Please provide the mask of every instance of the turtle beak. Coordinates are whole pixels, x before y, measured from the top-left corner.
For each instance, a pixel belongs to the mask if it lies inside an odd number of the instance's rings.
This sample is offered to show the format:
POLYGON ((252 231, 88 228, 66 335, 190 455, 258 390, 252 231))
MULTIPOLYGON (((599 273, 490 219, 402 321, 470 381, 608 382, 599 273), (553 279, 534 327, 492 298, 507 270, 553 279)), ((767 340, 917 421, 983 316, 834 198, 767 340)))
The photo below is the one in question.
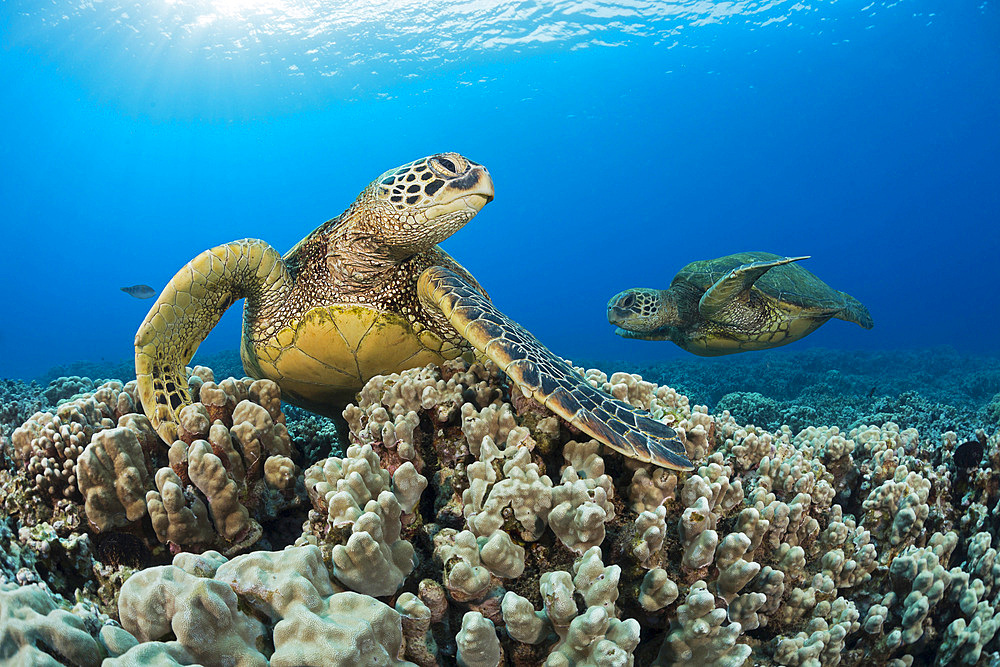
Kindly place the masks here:
POLYGON ((494 185, 491 177, 485 167, 482 167, 482 174, 481 179, 484 183, 483 188, 483 196, 486 197, 486 203, 488 203, 494 199, 494 185))
POLYGON ((477 212, 494 197, 494 186, 488 170, 483 166, 457 153, 441 153, 428 158, 427 163, 432 173, 445 182, 445 191, 443 199, 450 200, 462 199, 472 209, 477 212))
POLYGON ((469 162, 469 168, 464 174, 448 182, 447 187, 456 190, 457 198, 462 198, 467 206, 477 212, 494 199, 494 186, 491 176, 486 168, 475 163, 469 162))
POLYGON ((626 290, 617 294, 608 301, 607 308, 607 315, 609 323, 616 325, 620 325, 631 315, 635 314, 632 308, 635 302, 635 297, 630 290, 626 290))
POLYGON ((619 325, 629 313, 621 309, 614 305, 609 305, 607 309, 607 317, 610 324, 615 325, 619 325))

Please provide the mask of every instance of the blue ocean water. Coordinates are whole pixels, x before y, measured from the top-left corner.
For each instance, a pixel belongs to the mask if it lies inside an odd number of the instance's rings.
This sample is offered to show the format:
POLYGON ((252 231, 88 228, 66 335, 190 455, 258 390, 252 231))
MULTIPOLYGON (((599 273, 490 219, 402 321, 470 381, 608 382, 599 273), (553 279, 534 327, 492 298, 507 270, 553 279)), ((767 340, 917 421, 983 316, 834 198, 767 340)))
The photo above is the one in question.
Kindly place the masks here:
MULTIPOLYGON (((0 283, 0 377, 34 378, 58 363, 129 359, 136 329, 151 304, 120 292, 119 287, 144 282, 159 290, 181 266, 203 249, 241 237, 260 237, 283 252, 316 226, 341 212, 364 186, 385 169, 437 151, 458 150, 491 169, 497 199, 443 246, 474 274, 501 308, 564 357, 639 361, 686 356, 672 344, 618 339, 604 317, 607 299, 628 286, 664 287, 687 262, 751 249, 811 257, 806 268, 867 304, 877 325, 870 331, 835 320, 793 347, 878 350, 947 345, 969 353, 1000 354, 997 278, 1000 237, 1000 10, 986 0, 846 2, 362 2, 340 7, 295 0, 159 0, 132 2, 9 0, 0 5, 0 69, 2 73, 0 215, 5 250, 0 283)), ((237 347, 241 310, 233 308, 202 346, 203 353, 237 347)))

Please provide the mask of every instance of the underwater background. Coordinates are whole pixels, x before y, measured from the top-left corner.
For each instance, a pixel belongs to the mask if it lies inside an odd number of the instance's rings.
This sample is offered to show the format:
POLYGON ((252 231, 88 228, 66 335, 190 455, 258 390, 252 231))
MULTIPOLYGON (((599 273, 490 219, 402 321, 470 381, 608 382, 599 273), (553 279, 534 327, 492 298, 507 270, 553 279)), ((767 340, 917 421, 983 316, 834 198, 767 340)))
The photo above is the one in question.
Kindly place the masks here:
MULTIPOLYGON (((203 249, 238 238, 262 237, 283 253, 315 227, 341 212, 367 183, 388 168, 437 151, 458 151, 488 166, 496 184, 496 200, 443 246, 487 288, 497 306, 566 358, 644 362, 685 358, 702 370, 734 361, 694 359, 670 343, 619 339, 605 319, 605 303, 627 286, 664 287, 687 262, 748 250, 812 256, 802 264, 823 280, 866 303, 876 323, 871 332, 835 319, 803 341, 761 357, 814 347, 862 352, 949 346, 961 354, 997 356, 1000 346, 996 269, 1000 246, 1000 10, 987 1, 804 2, 372 2, 345 6, 290 0, 159 0, 152 2, 11 2, 0 6, 4 105, 0 106, 4 256, 0 294, 0 377, 46 379, 52 366, 83 360, 114 363, 131 358, 134 333, 150 305, 118 290, 142 282, 159 291, 179 268, 203 249)), ((202 354, 237 348, 242 309, 233 307, 201 347, 202 354)))
POLYGON ((579 2, 231 0, 6 0, 0 4, 0 245, 0 665, 212 665, 462 667, 753 665, 1000 666, 1000 117, 1000 11, 993 0, 579 2), (339 214, 382 171, 443 150, 460 152, 490 169, 497 199, 442 245, 479 280, 498 308, 584 371, 585 383, 653 416, 695 467, 690 473, 641 462, 641 450, 602 445, 516 390, 494 364, 459 359, 371 379, 336 423, 284 402, 274 381, 240 379, 241 306, 231 308, 199 349, 187 379, 193 402, 159 432, 144 412, 135 380, 133 336, 153 302, 121 290, 146 284, 157 294, 183 265, 206 248, 244 237, 263 238, 283 253, 323 222, 339 214), (754 250, 808 258, 801 265, 869 308, 873 330, 835 319, 786 348, 711 358, 695 357, 671 343, 621 339, 606 319, 607 299, 630 286, 664 288, 688 262, 754 250))

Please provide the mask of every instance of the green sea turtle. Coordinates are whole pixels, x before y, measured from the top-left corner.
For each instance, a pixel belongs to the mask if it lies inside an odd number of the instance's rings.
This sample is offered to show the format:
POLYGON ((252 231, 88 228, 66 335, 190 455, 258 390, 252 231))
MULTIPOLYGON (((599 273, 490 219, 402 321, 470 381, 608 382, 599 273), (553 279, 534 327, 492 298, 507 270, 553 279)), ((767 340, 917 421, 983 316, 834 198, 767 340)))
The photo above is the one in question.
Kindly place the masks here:
MULTIPOLYGON (((469 272, 436 245, 465 225, 494 195, 494 185, 486 168, 452 152, 423 158, 387 172, 370 184, 346 211, 314 230, 283 256, 262 240, 244 239, 204 251, 179 271, 161 293, 135 336, 135 357, 139 393, 145 412, 166 442, 175 440, 177 412, 191 401, 184 369, 200 343, 236 299, 245 298, 241 355, 245 371, 253 377, 273 379, 281 388, 284 399, 334 417, 371 377, 456 358, 474 348, 500 366, 518 388, 584 432, 629 457, 675 469, 693 468, 673 429, 590 385, 565 362, 496 308, 469 272)), ((502 246, 486 252, 502 253, 502 246)))
POLYGON ((715 259, 691 262, 680 270, 667 290, 635 288, 620 292, 608 302, 607 313, 609 322, 617 326, 616 333, 624 337, 651 340, 669 340, 697 355, 712 356, 777 347, 801 339, 833 317, 856 323, 869 330, 874 324, 868 310, 854 297, 833 289, 796 262, 809 257, 786 257, 764 252, 743 252, 715 259))

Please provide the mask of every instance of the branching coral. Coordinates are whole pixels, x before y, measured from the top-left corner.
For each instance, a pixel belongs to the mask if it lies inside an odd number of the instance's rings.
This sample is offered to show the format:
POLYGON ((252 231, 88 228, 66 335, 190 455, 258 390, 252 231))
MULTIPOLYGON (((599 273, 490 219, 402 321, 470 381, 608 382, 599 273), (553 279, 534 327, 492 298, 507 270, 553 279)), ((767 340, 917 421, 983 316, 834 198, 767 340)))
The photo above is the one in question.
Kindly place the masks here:
POLYGON ((411 544, 401 537, 403 510, 412 511, 415 495, 409 489, 425 487, 426 481, 411 464, 396 469, 395 479, 402 481, 396 485, 392 476, 380 466, 379 458, 370 445, 349 447, 346 458, 331 457, 312 466, 306 472, 306 483, 314 508, 297 544, 321 544, 332 565, 333 574, 346 586, 361 593, 378 596, 390 595, 396 591, 413 568, 414 551, 411 544))
POLYGON ((685 664, 834 665, 990 664, 1000 660, 1000 434, 982 434, 968 444, 951 431, 931 442, 895 424, 763 429, 691 404, 685 396, 631 374, 585 371, 588 381, 672 424, 698 466, 691 474, 655 468, 610 451, 510 389, 494 366, 455 361, 373 379, 345 411, 352 444, 343 456, 331 456, 303 469, 274 385, 246 379, 217 382, 207 369, 197 369, 191 384, 201 402, 182 410, 177 441, 163 444, 133 406, 127 385, 108 385, 25 422, 11 446, 17 465, 0 475, 10 490, 33 489, 29 508, 71 503, 74 477, 90 526, 35 520, 15 532, 17 547, 0 552, 0 577, 28 585, 54 570, 42 556, 47 540, 63 540, 115 590, 128 575, 117 610, 132 639, 88 621, 83 627, 112 665, 141 659, 210 664, 224 652, 247 664, 351 664, 372 659, 380 664, 552 666, 685 664), (243 552, 275 534, 273 518, 307 496, 312 506, 296 546, 282 551, 243 552), (84 558, 91 541, 120 555, 139 540, 136 570, 84 558), (171 566, 147 567, 140 559, 166 563, 161 543, 177 554, 171 566))

